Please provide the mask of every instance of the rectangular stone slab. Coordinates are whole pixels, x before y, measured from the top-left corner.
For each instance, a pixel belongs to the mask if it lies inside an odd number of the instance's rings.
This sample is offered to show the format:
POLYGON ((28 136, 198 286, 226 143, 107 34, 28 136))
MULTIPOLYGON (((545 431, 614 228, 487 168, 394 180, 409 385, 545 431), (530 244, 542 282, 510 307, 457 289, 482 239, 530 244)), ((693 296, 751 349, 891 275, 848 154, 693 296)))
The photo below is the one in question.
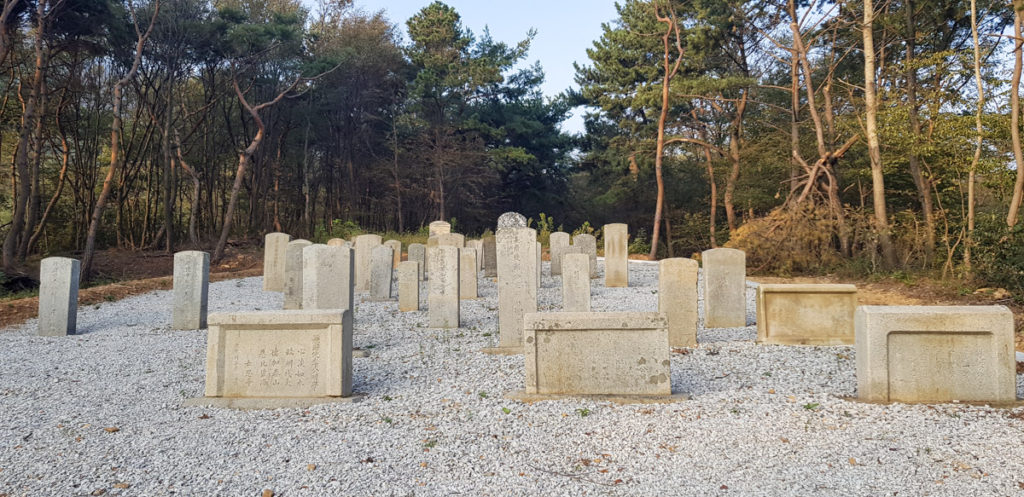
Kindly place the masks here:
POLYGON ((856 307, 856 286, 843 284, 762 284, 758 286, 756 303, 757 309, 757 343, 793 345, 854 345, 854 314, 856 307))
POLYGON ((1012 312, 1004 306, 861 306, 855 312, 856 360, 858 396, 861 400, 877 402, 977 402, 1008 403, 1016 401, 1016 368, 1013 341, 1014 328, 1012 312))
POLYGON ((667 319, 663 313, 623 312, 598 313, 586 312, 562 312, 558 313, 529 313, 524 318, 525 394, 630 395, 671 395, 671 367, 667 319))
POLYGON ((349 310, 300 310, 291 311, 247 312, 210 314, 209 319, 205 397, 283 398, 334 397, 351 395, 352 378, 352 316, 349 310))
POLYGON ((628 226, 622 223, 605 224, 603 230, 605 253, 605 287, 628 287, 629 276, 628 271, 628 226))
POLYGON ((64 336, 76 334, 78 295, 79 291, 80 261, 74 259, 59 257, 49 257, 42 260, 40 268, 40 283, 38 303, 38 335, 43 336, 64 336))

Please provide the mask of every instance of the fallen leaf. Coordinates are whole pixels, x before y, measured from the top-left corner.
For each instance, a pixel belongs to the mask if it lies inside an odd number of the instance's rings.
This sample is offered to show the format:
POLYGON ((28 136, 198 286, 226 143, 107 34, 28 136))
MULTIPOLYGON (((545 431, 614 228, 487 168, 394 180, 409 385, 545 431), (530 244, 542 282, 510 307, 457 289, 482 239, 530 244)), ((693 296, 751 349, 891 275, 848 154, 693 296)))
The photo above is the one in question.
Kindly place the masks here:
POLYGON ((728 486, 723 484, 723 485, 720 486, 720 490, 727 490, 729 488, 728 486))
POLYGON ((209 415, 204 413, 197 418, 200 419, 209 419, 210 417, 209 415))
POLYGON ((420 465, 420 467, 426 468, 428 465, 428 463, 426 462, 421 462, 420 465))
POLYGON ((121 489, 126 489, 130 487, 131 485, 128 483, 127 483, 121 482, 123 483, 118 483, 114 485, 114 488, 121 489))
POLYGON ((776 393, 774 389, 769 389, 768 393, 770 394, 774 394, 776 393))
POLYGON ((601 473, 607 473, 608 471, 608 469, 602 469, 597 472, 601 473))
POLYGON ((523 476, 525 476, 525 473, 524 472, 520 472, 518 475, 522 477, 523 476))
POLYGON ((114 433, 119 431, 121 430, 117 427, 107 427, 103 430, 109 433, 114 433))
POLYGON ((850 465, 854 465, 854 466, 858 465, 857 461, 854 457, 850 457, 849 460, 848 459, 850 465))
POLYGON ((313 471, 317 468, 316 464, 308 464, 307 466, 307 470, 309 471, 313 471))
POLYGON ((780 437, 780 441, 783 443, 789 443, 790 441, 789 439, 784 437, 780 437))
POLYGON ((98 496, 102 495, 106 493, 106 489, 102 488, 100 488, 95 490, 90 494, 93 496, 98 496))
POLYGON ((614 482, 614 484, 619 484, 623 483, 623 480, 621 479, 616 479, 614 482))

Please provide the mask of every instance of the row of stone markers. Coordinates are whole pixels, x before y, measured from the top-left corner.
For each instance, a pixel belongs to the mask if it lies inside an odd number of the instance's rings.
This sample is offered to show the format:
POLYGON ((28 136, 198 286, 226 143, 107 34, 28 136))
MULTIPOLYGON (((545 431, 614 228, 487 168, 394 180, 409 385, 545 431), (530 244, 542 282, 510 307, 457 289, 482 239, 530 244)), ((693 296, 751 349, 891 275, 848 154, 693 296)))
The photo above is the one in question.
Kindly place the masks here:
MULTIPOLYGON (((37 333, 41 336, 64 336, 77 334, 77 312, 80 274, 80 261, 71 258, 51 257, 42 260, 40 268, 40 280, 37 333)), ((185 251, 174 254, 173 284, 172 329, 183 330, 201 329, 207 326, 208 287, 209 281, 209 253, 197 251, 185 251)))

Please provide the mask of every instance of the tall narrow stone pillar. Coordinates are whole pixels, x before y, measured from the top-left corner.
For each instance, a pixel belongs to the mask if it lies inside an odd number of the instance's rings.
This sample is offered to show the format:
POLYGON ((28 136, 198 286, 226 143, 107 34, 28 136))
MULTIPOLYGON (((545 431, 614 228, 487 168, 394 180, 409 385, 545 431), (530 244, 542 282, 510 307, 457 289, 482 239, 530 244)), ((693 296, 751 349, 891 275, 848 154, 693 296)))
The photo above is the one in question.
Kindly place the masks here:
POLYGON ((302 308, 303 292, 303 250, 313 243, 303 239, 298 239, 288 243, 286 251, 286 266, 283 310, 296 310, 302 308))
POLYGON ((207 324, 208 290, 209 280, 209 265, 210 257, 207 252, 197 251, 184 251, 174 254, 172 328, 179 330, 189 330, 205 328, 207 324))
POLYGON ((539 241, 535 242, 536 260, 535 272, 535 276, 534 280, 536 288, 539 290, 543 284, 541 284, 542 278, 542 245, 539 241))
POLYGON ((303 309, 312 310, 344 309, 354 311, 354 256, 353 249, 348 246, 334 246, 312 245, 303 249, 303 309))
POLYGON ((40 268, 40 278, 38 322, 38 335, 43 336, 62 336, 76 334, 77 310, 80 270, 80 260, 60 257, 50 257, 42 260, 40 268))
POLYGON ((587 234, 580 234, 573 237, 572 245, 577 253, 583 253, 588 255, 590 260, 589 265, 589 278, 597 278, 597 250, 596 239, 593 235, 587 234))
POLYGON ((562 232, 550 233, 549 243, 550 261, 550 274, 553 276, 562 274, 562 258, 569 250, 571 237, 568 233, 562 232))
POLYGON ((459 278, 459 248, 444 245, 428 248, 427 256, 430 261, 431 273, 429 281, 428 304, 428 316, 429 326, 433 328, 459 328, 460 315, 459 278))
POLYGON ((418 275, 419 281, 423 281, 425 278, 426 250, 425 245, 417 243, 409 244, 408 251, 408 261, 415 261, 419 263, 418 268, 418 275))
POLYGON ((680 258, 670 258, 659 261, 659 312, 664 313, 668 319, 669 343, 671 347, 697 347, 698 299, 697 295, 698 263, 692 259, 680 258))
POLYGON ((620 223, 604 225, 603 231, 605 250, 605 287, 628 287, 628 225, 620 223))
POLYGON ((746 327, 745 253, 740 250, 728 248, 718 248, 701 252, 704 272, 704 292, 705 328, 746 327))
POLYGON ((411 260, 400 263, 397 270, 398 278, 398 289, 399 311, 407 312, 419 310, 419 269, 420 263, 414 260, 411 260))
POLYGON ((494 236, 483 238, 482 244, 483 248, 483 267, 484 277, 493 278, 497 276, 496 240, 494 236))
POLYGON ((356 259, 355 266, 356 270, 355 277, 355 288, 357 292, 369 292, 371 259, 371 252, 374 247, 381 245, 381 236, 373 234, 358 235, 354 240, 355 254, 356 259))
POLYGON ((525 314, 537 312, 537 253, 536 231, 530 228, 500 228, 496 237, 496 251, 498 267, 499 343, 498 348, 484 349, 486 353, 512 354, 521 353, 523 342, 523 319, 525 314))
POLYGON ((385 241, 383 245, 389 247, 393 250, 393 269, 396 269, 401 261, 402 248, 402 244, 399 240, 391 240, 385 241))
POLYGON ((590 299, 589 255, 585 254, 574 253, 563 254, 562 261, 562 306, 564 312, 591 312, 590 299))
POLYGON ((460 276, 460 299, 464 300, 471 299, 475 299, 478 297, 477 292, 478 287, 477 276, 477 264, 476 260, 477 254, 476 250, 472 248, 459 249, 459 256, 460 266, 459 270, 460 276))
POLYGON ((263 279, 263 290, 283 292, 285 284, 286 260, 286 253, 287 245, 290 240, 290 234, 275 232, 265 235, 263 279))
POLYGON ((370 296, 372 300, 383 301, 391 299, 393 269, 393 252, 392 248, 384 245, 380 245, 373 248, 371 252, 370 287, 370 296))

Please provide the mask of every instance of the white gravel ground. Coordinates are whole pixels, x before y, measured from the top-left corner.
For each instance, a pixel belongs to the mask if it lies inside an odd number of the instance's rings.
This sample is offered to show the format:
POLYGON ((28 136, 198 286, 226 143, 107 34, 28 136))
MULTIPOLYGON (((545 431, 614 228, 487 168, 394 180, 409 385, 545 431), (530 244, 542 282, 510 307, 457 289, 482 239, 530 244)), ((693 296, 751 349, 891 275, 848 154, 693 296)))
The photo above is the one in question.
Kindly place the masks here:
MULTIPOLYGON (((960 405, 871 405, 843 399, 856 395, 853 347, 755 346, 755 327, 700 331, 701 347, 672 357, 673 390, 691 393, 692 399, 668 405, 616 405, 578 400, 548 401, 528 405, 502 398, 523 386, 523 358, 483 355, 478 350, 497 343, 496 285, 481 279, 481 299, 462 304, 463 328, 445 331, 426 328, 426 312, 398 313, 396 302, 358 304, 355 343, 372 354, 354 362, 355 390, 368 395, 362 402, 266 411, 244 411, 181 407, 182 400, 203 394, 206 332, 169 330, 171 293, 164 291, 79 309, 79 336, 59 338, 36 337, 34 320, 0 335, 0 495, 256 495, 269 488, 278 496, 361 495, 933 495, 1009 495, 1024 492, 1024 411, 960 405)), ((598 278, 592 288, 594 310, 656 310, 657 268, 653 264, 631 263, 629 289, 606 289, 598 278)), ((210 312, 281 308, 281 294, 262 292, 260 277, 211 284, 210 312)), ((540 310, 559 310, 561 290, 545 269, 540 310)), ((754 324, 753 286, 748 289, 748 324, 754 324)))

